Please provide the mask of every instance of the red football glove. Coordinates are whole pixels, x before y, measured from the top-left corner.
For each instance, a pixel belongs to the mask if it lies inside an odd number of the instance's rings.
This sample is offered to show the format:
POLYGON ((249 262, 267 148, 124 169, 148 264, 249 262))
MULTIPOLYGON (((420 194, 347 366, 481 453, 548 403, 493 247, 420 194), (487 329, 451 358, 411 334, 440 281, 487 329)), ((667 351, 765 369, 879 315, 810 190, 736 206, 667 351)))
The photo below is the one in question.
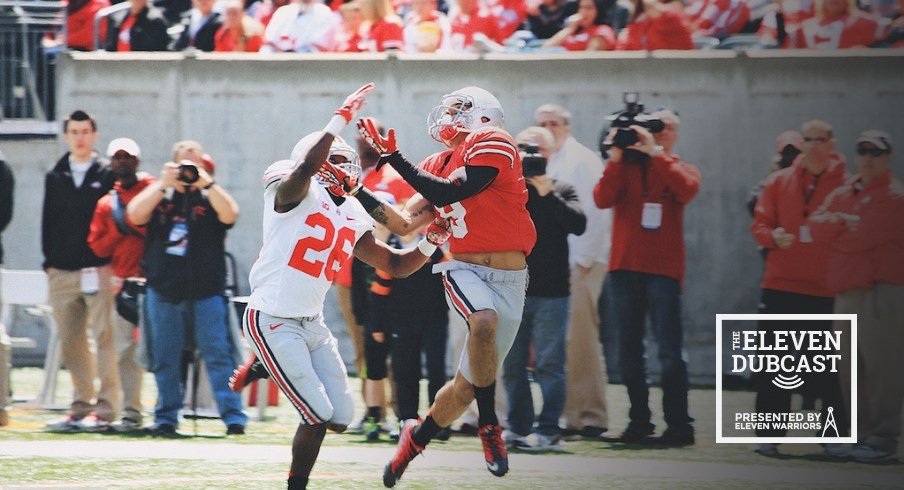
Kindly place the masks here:
POLYGON ((451 226, 448 219, 435 218, 433 222, 428 227, 426 231, 426 238, 428 242, 438 247, 440 247, 448 241, 452 234, 451 226))
POLYGON ((359 133, 366 142, 383 156, 389 155, 398 151, 394 129, 388 129, 386 138, 382 136, 377 128, 376 124, 372 118, 361 118, 357 124, 359 133))
POLYGON ((329 162, 325 162, 318 171, 318 177, 322 180, 330 184, 329 190, 336 195, 341 196, 347 193, 351 193, 358 185, 357 176, 351 175, 346 172, 341 168, 334 165, 329 162))
POLYGON ((356 112, 360 110, 365 104, 368 93, 374 89, 375 84, 372 82, 363 86, 347 97, 340 108, 335 111, 335 114, 342 116, 348 124, 355 116, 356 112))

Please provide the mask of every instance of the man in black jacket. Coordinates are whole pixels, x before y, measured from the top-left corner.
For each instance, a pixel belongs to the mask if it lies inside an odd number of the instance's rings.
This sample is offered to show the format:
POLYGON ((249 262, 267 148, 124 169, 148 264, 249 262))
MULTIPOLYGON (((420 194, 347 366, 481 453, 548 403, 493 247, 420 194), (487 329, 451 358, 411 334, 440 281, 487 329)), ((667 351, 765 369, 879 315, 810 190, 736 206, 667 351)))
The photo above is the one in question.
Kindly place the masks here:
POLYGON ((517 141, 522 148, 522 156, 528 192, 527 208, 537 230, 537 242, 527 260, 530 276, 523 317, 516 339, 503 365, 503 378, 509 401, 508 428, 504 436, 507 445, 514 449, 545 451, 550 450, 561 450, 561 429, 558 424, 565 405, 566 394, 565 353, 570 291, 570 276, 568 234, 582 235, 586 226, 586 219, 575 190, 571 185, 551 179, 545 174, 546 156, 524 154, 526 144, 538 147, 542 153, 548 156, 552 134, 541 128, 534 128, 518 135, 517 141), (532 434, 535 415, 527 369, 532 341, 535 355, 534 377, 540 385, 543 401, 543 409, 539 415, 537 432, 532 434), (536 137, 540 131, 546 131, 546 140, 536 137))
POLYGON ((171 40, 167 32, 168 24, 161 10, 147 5, 148 0, 132 0, 130 9, 111 17, 108 22, 105 47, 106 51, 167 51, 171 40))
POLYGON ((106 427, 117 416, 120 394, 120 382, 112 326, 112 311, 114 295, 109 259, 100 259, 91 250, 87 242, 91 220, 98 200, 113 188, 115 177, 93 148, 98 136, 94 119, 83 111, 77 110, 64 121, 64 138, 70 149, 46 175, 42 222, 42 247, 45 259, 44 266, 49 282, 49 299, 58 328, 63 363, 67 366, 72 378, 74 391, 70 414, 66 419, 48 424, 48 430, 73 431, 106 427), (89 326, 96 344, 96 360, 90 353, 88 341, 89 326), (95 392, 94 380, 96 374, 101 380, 100 391, 95 392))
MULTIPOLYGON (((8 425, 8 415, 5 408, 9 403, 9 384, 11 349, 5 326, 0 322, 0 427, 8 425)), ((12 172, 5 160, 5 156, 0 151, 0 234, 5 230, 12 218, 14 181, 12 172)), ((3 252, 2 245, 0 245, 0 265, 3 261, 3 252)), ((2 298, 0 298, 0 308, 2 308, 2 298)))
POLYGON ((212 11, 216 0, 194 0, 192 9, 183 15, 182 20, 183 30, 175 45, 175 50, 183 50, 190 47, 207 52, 215 51, 215 36, 223 21, 222 14, 212 11))

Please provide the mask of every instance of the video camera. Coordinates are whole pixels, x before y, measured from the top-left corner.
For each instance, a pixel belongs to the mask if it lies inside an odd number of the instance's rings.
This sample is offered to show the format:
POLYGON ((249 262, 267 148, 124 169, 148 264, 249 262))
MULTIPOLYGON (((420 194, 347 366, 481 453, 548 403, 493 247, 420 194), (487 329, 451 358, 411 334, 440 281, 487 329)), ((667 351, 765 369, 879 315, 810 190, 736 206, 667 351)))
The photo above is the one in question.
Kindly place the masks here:
POLYGON ((643 112, 645 107, 639 101, 639 96, 637 92, 625 92, 622 97, 626 107, 623 111, 615 112, 606 118, 610 123, 609 128, 616 128, 616 131, 609 140, 608 129, 604 130, 599 146, 600 151, 604 159, 608 157, 608 150, 613 146, 618 148, 625 149, 638 142, 638 133, 629 126, 636 125, 642 127, 653 133, 664 131, 665 123, 660 119, 643 112))
POLYGON ((518 146, 525 154, 522 159, 522 169, 524 177, 534 177, 546 174, 547 159, 539 153, 539 147, 535 145, 522 144, 518 146))

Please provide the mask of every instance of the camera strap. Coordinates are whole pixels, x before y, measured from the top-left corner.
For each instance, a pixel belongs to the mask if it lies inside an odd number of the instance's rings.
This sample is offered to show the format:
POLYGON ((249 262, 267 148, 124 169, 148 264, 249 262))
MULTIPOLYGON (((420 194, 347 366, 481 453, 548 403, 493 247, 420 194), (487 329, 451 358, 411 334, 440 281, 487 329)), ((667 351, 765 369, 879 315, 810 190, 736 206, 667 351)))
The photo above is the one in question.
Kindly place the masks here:
POLYGON ((142 238, 145 236, 130 225, 126 219, 126 205, 121 196, 117 191, 113 190, 111 193, 113 198, 111 204, 111 213, 116 227, 119 232, 125 235, 129 235, 142 238))

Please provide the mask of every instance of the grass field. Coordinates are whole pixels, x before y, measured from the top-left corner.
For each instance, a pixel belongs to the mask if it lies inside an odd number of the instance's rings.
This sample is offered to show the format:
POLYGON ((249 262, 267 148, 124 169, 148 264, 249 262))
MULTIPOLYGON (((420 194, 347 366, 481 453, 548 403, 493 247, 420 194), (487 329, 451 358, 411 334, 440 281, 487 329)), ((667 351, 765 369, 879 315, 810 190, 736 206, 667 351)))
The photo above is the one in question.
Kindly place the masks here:
MULTIPOLYGON (((867 466, 851 462, 828 462, 819 457, 820 447, 812 445, 782 445, 788 459, 769 459, 753 454, 747 445, 715 444, 715 391, 693 389, 690 396, 691 414, 696 418, 697 446, 678 449, 655 449, 594 441, 568 441, 562 454, 511 454, 511 473, 502 479, 492 477, 483 467, 481 446, 476 438, 456 435, 448 442, 434 442, 423 457, 416 459, 397 488, 703 488, 806 487, 813 486, 890 488, 904 485, 904 466, 867 466)), ((142 435, 96 434, 55 434, 42 431, 45 424, 63 413, 29 408, 17 403, 11 411, 11 425, 0 430, 0 488, 284 488, 291 439, 299 417, 283 399, 278 407, 268 408, 268 420, 250 422, 246 436, 227 436, 220 420, 197 420, 197 435, 191 420, 182 422, 179 439, 160 439, 142 435)), ((381 442, 367 442, 362 435, 328 434, 310 488, 381 488, 381 469, 395 448, 385 435, 381 442)), ((627 399, 623 385, 609 386, 610 432, 619 433, 626 425, 627 399)), ((41 380, 40 369, 26 368, 12 371, 16 398, 35 397, 41 380)), ((725 404, 752 407, 752 393, 726 393, 725 404)), ((58 401, 63 402, 72 390, 65 372, 59 377, 58 401)), ((146 376, 143 400, 151 408, 155 395, 153 377, 146 376)), ((656 414, 660 405, 660 390, 651 390, 651 406, 656 414)), ((665 427, 658 413, 656 426, 665 427)))

